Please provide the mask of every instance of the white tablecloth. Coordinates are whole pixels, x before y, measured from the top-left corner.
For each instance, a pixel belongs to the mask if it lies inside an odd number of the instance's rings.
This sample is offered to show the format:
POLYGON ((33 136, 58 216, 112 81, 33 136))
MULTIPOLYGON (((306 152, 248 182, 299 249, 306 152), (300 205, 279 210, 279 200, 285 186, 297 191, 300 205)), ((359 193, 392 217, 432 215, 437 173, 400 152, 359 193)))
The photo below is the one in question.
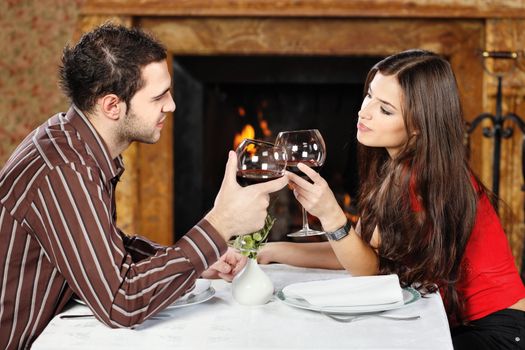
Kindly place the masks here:
MULTIPOLYGON (((243 349, 453 349, 446 316, 440 295, 434 294, 399 309, 388 311, 390 315, 420 315, 421 319, 410 321, 401 321, 372 317, 350 323, 339 323, 322 314, 312 311, 293 308, 276 299, 263 306, 243 306, 236 303, 231 297, 231 285, 221 280, 216 280, 211 283, 217 292, 213 298, 203 303, 162 312, 171 316, 160 320, 149 320, 134 329, 111 329, 94 319, 62 319, 55 317, 33 345, 32 349, 38 350, 47 349, 127 349, 243 349)), ((278 290, 289 283, 337 277, 346 272, 296 268, 285 265, 262 266, 278 290)), ((85 306, 75 305, 64 312, 70 314, 87 313, 85 306)))

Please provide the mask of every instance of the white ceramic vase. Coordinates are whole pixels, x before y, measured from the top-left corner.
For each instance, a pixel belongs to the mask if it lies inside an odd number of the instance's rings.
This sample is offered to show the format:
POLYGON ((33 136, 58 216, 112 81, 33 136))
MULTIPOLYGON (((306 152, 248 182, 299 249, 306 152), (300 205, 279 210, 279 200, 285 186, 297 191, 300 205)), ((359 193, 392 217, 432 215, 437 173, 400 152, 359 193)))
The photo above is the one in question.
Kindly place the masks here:
POLYGON ((239 304, 246 305, 261 305, 267 303, 272 297, 274 290, 273 283, 263 270, 259 266, 256 259, 249 259, 243 270, 232 280, 232 293, 233 297, 239 304))

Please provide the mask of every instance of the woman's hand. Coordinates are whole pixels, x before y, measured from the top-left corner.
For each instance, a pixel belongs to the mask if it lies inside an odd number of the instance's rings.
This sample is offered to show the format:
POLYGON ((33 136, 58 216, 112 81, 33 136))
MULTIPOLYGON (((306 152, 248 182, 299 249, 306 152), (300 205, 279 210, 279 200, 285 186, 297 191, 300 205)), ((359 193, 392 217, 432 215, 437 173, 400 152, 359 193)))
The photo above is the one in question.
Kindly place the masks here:
POLYGON ((216 279, 221 278, 227 281, 232 281, 236 274, 241 271, 247 262, 247 258, 239 253, 233 248, 228 248, 227 252, 215 263, 202 273, 201 277, 209 279, 216 279))
POLYGON ((303 163, 299 163, 297 167, 313 181, 312 183, 292 173, 286 172, 292 187, 294 195, 301 205, 311 214, 319 218, 325 231, 335 231, 344 225, 346 221, 346 217, 339 205, 333 193, 329 187, 325 179, 321 177, 318 173, 303 163))
POLYGON ((277 262, 273 257, 273 251, 274 251, 276 247, 275 248, 276 243, 274 242, 270 242, 272 243, 265 243, 259 251, 258 250, 257 256, 257 260, 259 264, 268 264, 273 262, 277 262))

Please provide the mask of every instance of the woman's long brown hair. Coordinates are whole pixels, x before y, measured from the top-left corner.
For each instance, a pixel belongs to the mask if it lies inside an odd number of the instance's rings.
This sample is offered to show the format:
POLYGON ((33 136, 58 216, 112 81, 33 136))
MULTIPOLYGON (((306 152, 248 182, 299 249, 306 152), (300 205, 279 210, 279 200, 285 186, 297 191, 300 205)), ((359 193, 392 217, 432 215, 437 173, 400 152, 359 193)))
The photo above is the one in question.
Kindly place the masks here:
POLYGON ((378 251, 380 274, 397 273, 403 285, 417 284, 420 290, 430 292, 440 288, 444 296, 448 314, 452 322, 462 322, 462 304, 455 287, 461 272, 461 262, 475 219, 478 194, 473 185, 473 176, 468 164, 465 148, 463 144, 464 123, 456 81, 449 63, 434 53, 421 50, 410 50, 389 57, 376 64, 369 72, 365 86, 365 92, 377 72, 387 76, 396 76, 402 90, 403 99, 401 104, 408 140, 397 156, 391 159, 384 148, 374 148, 360 145, 360 171, 361 184, 359 202, 363 240, 369 243, 376 225, 380 233, 380 243, 378 251))

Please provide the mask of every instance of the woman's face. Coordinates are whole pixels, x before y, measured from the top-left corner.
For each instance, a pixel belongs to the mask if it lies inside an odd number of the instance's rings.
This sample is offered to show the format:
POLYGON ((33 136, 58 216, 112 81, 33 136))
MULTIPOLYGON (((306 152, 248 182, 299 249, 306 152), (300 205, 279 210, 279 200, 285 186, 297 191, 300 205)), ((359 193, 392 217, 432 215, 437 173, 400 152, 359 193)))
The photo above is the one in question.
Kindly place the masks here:
POLYGON ((401 88, 395 75, 387 76, 383 75, 378 71, 371 82, 366 96, 358 113, 357 136, 358 141, 362 144, 371 147, 385 147, 391 158, 395 157, 401 148, 407 141, 407 134, 401 108, 401 104, 403 96, 401 88))

